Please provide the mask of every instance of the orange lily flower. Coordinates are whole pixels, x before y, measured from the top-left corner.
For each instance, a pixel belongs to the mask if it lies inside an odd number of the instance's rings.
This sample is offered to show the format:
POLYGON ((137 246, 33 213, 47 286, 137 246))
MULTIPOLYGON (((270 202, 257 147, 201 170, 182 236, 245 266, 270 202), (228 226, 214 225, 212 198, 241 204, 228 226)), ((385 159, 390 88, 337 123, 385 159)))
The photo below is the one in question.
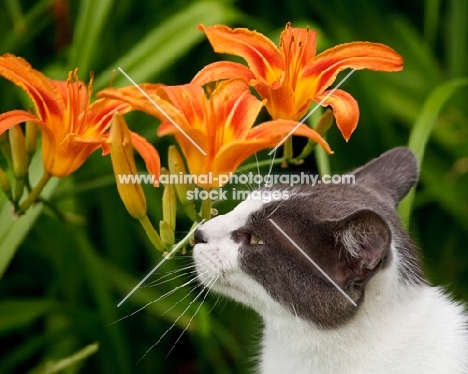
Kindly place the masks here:
POLYGON ((238 63, 223 61, 209 64, 196 75, 191 82, 201 85, 222 79, 233 78, 242 78, 255 88, 261 97, 267 100, 266 107, 273 119, 287 119, 300 120, 306 113, 314 101, 319 103, 324 99, 323 106, 331 106, 338 126, 344 138, 348 140, 358 124, 359 110, 356 100, 345 91, 337 89, 326 99, 331 90, 326 90, 334 81, 339 72, 348 68, 384 71, 397 71, 402 70, 403 61, 401 56, 386 45, 368 42, 356 42, 341 44, 316 55, 316 33, 306 28, 294 28, 288 23, 281 35, 279 47, 262 34, 243 28, 232 29, 223 25, 216 25, 211 27, 199 26, 200 30, 204 31, 216 52, 231 54, 242 57, 246 60, 248 67, 238 63))
MULTIPOLYGON (((292 130, 298 125, 297 121, 289 120, 272 120, 253 127, 254 122, 265 103, 251 94, 247 83, 239 78, 221 82, 208 97, 202 87, 193 83, 179 86, 145 85, 141 86, 151 98, 173 120, 171 121, 143 95, 134 86, 120 89, 104 89, 97 96, 123 100, 131 104, 134 109, 142 110, 159 118, 162 122, 158 130, 158 135, 162 136, 171 134, 175 136, 185 156, 191 175, 208 175, 211 171, 213 180, 202 184, 198 178, 198 185, 204 188, 221 187, 219 176, 234 172, 242 162, 255 153, 266 148, 275 147, 292 130), (176 127, 175 122, 183 132, 176 127)), ((322 146, 328 153, 332 153, 326 141, 316 132, 301 123, 293 134, 310 138, 322 146)))
MULTIPOLYGON (((4 77, 23 89, 31 100, 36 110, 36 115, 20 110, 13 110, 0 115, 0 134, 20 123, 29 121, 38 125, 42 133, 42 150, 43 166, 46 173, 58 177, 64 177, 78 169, 91 154, 99 148, 103 148, 103 154, 109 154, 108 140, 109 134, 108 130, 112 121, 114 112, 126 113, 130 110, 130 105, 114 100, 98 100, 90 104, 92 78, 87 88, 77 77, 77 70, 70 72, 66 81, 51 80, 38 71, 33 69, 27 61, 13 55, 7 54, 0 57, 0 75, 4 77)), ((145 160, 148 169, 151 173, 159 176, 159 157, 155 149, 144 139, 132 132, 132 144, 145 160)))

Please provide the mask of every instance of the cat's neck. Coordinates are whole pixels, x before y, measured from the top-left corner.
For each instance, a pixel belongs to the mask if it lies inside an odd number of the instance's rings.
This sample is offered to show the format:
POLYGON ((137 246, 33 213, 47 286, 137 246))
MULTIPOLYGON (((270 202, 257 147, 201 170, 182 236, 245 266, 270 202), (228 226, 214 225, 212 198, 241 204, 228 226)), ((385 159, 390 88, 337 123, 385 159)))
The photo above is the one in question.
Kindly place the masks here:
POLYGON ((330 329, 320 329, 312 323, 290 315, 264 315, 264 331, 261 373, 281 374, 290 373, 340 373, 344 374, 387 373, 394 373, 395 367, 385 362, 397 362, 406 363, 418 360, 429 362, 431 367, 423 368, 415 373, 464 373, 463 369, 450 371, 443 370, 437 371, 437 362, 443 368, 445 358, 452 362, 455 354, 462 358, 467 352, 457 352, 457 345, 463 346, 463 340, 453 340, 453 332, 464 318, 462 308, 446 299, 438 289, 422 285, 408 285, 394 278, 395 272, 389 269, 373 278, 368 287, 365 300, 353 320, 338 328, 330 329), (434 351, 431 347, 440 347, 440 341, 447 341, 447 357, 443 358, 444 353, 434 351), (411 347, 420 347, 426 343, 429 349, 412 351, 411 347), (448 314, 453 317, 451 321, 444 321, 448 314), (434 357, 441 357, 434 364, 434 357), (441 318, 437 317, 439 309, 441 318))

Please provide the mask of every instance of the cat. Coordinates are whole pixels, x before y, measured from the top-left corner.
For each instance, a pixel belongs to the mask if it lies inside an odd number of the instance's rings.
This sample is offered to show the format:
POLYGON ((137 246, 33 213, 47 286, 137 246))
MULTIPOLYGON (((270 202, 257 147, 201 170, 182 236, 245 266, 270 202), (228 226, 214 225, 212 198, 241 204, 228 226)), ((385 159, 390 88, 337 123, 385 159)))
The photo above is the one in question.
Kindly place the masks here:
POLYGON ((418 179, 419 167, 414 154, 406 147, 399 147, 385 153, 355 171, 355 185, 273 186, 260 190, 287 192, 288 199, 265 201, 261 199, 246 199, 230 212, 207 221, 195 232, 194 261, 202 283, 212 286, 214 290, 252 308, 262 316, 264 324, 258 368, 260 374, 468 374, 468 318, 463 306, 451 300, 441 288, 430 286, 424 276, 417 252, 403 229, 395 208, 418 179))

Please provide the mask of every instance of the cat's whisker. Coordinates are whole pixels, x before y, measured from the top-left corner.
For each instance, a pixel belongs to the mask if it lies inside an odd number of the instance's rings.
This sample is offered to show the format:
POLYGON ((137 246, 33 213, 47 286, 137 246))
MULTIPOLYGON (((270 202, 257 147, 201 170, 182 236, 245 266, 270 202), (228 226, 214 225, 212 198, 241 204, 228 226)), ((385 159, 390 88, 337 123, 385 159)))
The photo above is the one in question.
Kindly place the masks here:
MULTIPOLYGON (((255 189, 250 183, 244 183, 244 184, 247 188, 247 190, 252 191, 255 189)), ((246 174, 239 171, 236 171, 242 175, 246 176, 247 180, 248 178, 248 176, 246 174)))
POLYGON ((285 201, 286 200, 281 200, 277 205, 275 209, 265 218, 269 219, 281 206, 285 201))
POLYGON ((196 302, 200 297, 203 293, 207 287, 203 287, 203 288, 195 297, 184 310, 176 319, 173 323, 163 334, 156 343, 151 346, 138 361, 137 364, 143 359, 144 359, 149 352, 156 346, 159 344, 159 343, 169 331, 171 331, 173 327, 177 324, 178 320, 184 315, 194 302, 196 302))
POLYGON ((180 335, 179 336, 165 358, 167 359, 167 358, 175 347, 178 342, 189 327, 192 321, 195 317, 203 304, 204 304, 205 300, 211 289, 217 281, 218 277, 216 277, 209 282, 207 286, 204 287, 202 291, 207 290, 200 304, 193 315, 190 319, 187 325, 180 335))
POLYGON ((170 282, 178 278, 190 275, 197 272, 194 269, 193 271, 185 273, 179 274, 171 278, 161 281, 159 280, 151 282, 152 283, 144 287, 155 287, 165 283, 170 282))
POLYGON ((211 313, 211 312, 218 304, 220 300, 220 297, 218 296, 215 303, 214 304, 208 311, 207 314, 211 313))
POLYGON ((160 317, 164 316, 165 314, 171 310, 177 305, 189 296, 197 289, 203 286, 200 282, 198 285, 194 287, 190 290, 189 291, 184 297, 175 303, 172 307, 168 308, 165 312, 160 315, 160 317))
POLYGON ((179 256, 175 256, 171 258, 171 261, 181 261, 190 262, 191 260, 190 256, 182 255, 177 255, 179 256))
POLYGON ((185 272, 181 274, 177 274, 177 273, 188 270, 195 267, 195 265, 190 265, 192 266, 185 267, 181 269, 174 271, 170 272, 167 274, 157 279, 152 281, 146 285, 140 287, 140 288, 149 287, 153 287, 170 281, 185 275, 189 275, 194 273, 196 271, 194 270, 187 272, 185 272), (168 279, 164 279, 168 277, 175 275, 176 273, 177 275, 175 277, 168 279))
POLYGON ((296 318, 296 322, 298 327, 300 327, 300 319, 297 313, 294 303, 291 303, 291 306, 293 311, 296 318))
POLYGON ((175 233, 178 234, 183 234, 184 236, 188 234, 189 231, 185 230, 176 230, 175 233))
POLYGON ((175 287, 174 289, 168 292, 156 299, 148 303, 142 307, 128 315, 125 316, 113 322, 108 325, 109 326, 113 325, 125 319, 130 317, 143 310, 150 305, 163 299, 171 295, 181 288, 191 283, 192 283, 205 274, 206 273, 202 273, 180 286, 175 287))
POLYGON ((163 279, 175 274, 183 271, 188 270, 195 267, 195 264, 191 264, 193 265, 186 266, 179 269, 173 270, 166 273, 157 273, 154 275, 164 274, 164 275, 157 279, 152 281, 145 285, 140 286, 140 288, 149 287, 153 286, 153 284, 159 282, 163 280, 163 279))

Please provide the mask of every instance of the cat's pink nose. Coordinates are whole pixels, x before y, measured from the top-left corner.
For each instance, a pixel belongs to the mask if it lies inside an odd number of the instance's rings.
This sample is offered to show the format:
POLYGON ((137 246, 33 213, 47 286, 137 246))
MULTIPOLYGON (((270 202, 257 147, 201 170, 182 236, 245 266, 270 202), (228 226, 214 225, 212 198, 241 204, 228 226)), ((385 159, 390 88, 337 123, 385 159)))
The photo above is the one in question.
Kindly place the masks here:
POLYGON ((207 243, 207 242, 204 235, 203 231, 199 229, 197 229, 194 234, 194 238, 195 244, 207 243))

